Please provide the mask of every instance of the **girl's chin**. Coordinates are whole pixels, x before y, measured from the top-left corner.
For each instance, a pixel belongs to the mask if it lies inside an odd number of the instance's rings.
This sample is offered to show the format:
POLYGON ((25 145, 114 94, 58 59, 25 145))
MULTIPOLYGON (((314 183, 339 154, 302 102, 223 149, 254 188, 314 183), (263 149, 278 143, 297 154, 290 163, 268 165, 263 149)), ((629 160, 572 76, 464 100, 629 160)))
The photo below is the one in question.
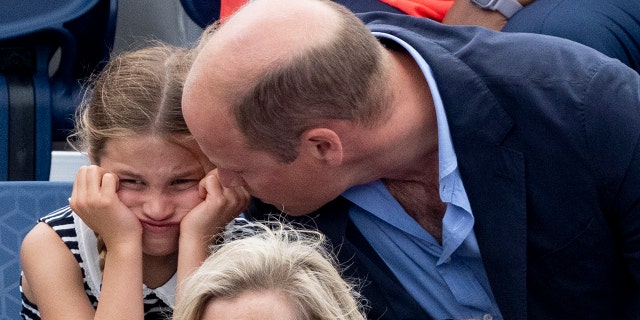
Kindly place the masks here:
POLYGON ((159 257, 163 257, 172 255, 177 253, 178 249, 178 243, 177 239, 174 241, 168 241, 167 239, 163 239, 159 241, 158 239, 143 239, 143 253, 148 256, 159 257))

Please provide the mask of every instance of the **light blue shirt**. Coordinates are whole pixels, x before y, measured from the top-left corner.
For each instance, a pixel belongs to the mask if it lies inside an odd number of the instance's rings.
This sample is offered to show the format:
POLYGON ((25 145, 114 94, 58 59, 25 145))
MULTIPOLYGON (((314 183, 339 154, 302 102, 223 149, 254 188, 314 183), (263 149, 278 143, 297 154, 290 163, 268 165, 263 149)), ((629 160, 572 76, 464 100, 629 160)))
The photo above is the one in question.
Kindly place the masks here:
POLYGON ((402 40, 384 33, 373 33, 377 37, 390 39, 402 45, 415 59, 422 71, 431 90, 435 106, 438 128, 439 162, 439 186, 441 200, 448 204, 443 220, 442 245, 405 212, 401 206, 392 196, 381 181, 353 187, 344 192, 343 196, 354 204, 349 213, 352 220, 365 237, 390 268, 403 286, 430 315, 437 319, 503 319, 491 290, 473 229, 474 219, 467 195, 460 176, 456 157, 443 104, 432 71, 426 62, 415 50, 402 40))

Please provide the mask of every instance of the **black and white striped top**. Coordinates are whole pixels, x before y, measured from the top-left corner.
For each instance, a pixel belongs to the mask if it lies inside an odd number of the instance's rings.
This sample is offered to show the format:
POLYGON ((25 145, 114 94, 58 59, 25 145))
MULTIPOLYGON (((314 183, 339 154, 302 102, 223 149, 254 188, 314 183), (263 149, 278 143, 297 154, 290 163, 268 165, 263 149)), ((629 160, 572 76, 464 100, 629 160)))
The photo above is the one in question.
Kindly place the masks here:
MULTIPOLYGON (((97 240, 93 231, 67 206, 51 213, 39 220, 46 223, 54 229, 73 254, 81 269, 84 281, 84 286, 87 296, 96 309, 100 293, 102 274, 99 267, 99 255, 97 249, 97 240)), ((152 290, 143 285, 145 320, 160 319, 165 320, 171 318, 172 308, 176 286, 176 274, 162 286, 152 290)), ((22 294, 22 308, 21 315, 23 319, 41 319, 36 305, 32 303, 22 294)))

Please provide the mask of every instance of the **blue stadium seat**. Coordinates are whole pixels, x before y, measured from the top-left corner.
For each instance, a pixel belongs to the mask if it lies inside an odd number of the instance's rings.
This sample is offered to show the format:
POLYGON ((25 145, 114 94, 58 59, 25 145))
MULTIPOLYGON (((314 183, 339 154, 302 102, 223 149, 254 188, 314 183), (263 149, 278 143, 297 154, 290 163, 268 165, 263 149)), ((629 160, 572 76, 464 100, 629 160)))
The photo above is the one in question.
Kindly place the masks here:
POLYGON ((211 23, 219 18, 220 14, 220 2, 225 0, 210 1, 206 0, 180 0, 181 3, 184 9, 187 14, 196 24, 202 28, 204 28, 211 23))
POLYGON ((32 181, 0 181, 0 290, 0 320, 9 319, 18 319, 21 306, 21 299, 19 289, 20 270, 19 251, 22 240, 26 234, 36 223, 39 218, 56 209, 69 204, 67 199, 71 196, 72 182, 32 181))
POLYGON ((116 20, 117 0, 2 0, 0 4, 0 180, 48 180, 50 167, 52 143, 63 142, 72 126, 72 117, 81 97, 81 83, 93 72, 99 69, 108 58, 114 40, 116 20))

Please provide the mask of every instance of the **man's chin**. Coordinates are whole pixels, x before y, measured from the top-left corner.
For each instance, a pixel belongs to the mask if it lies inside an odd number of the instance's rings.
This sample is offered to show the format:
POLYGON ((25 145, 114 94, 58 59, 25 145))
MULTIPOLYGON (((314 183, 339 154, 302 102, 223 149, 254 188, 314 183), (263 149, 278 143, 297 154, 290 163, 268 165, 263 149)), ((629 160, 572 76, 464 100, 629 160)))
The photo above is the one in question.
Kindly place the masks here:
POLYGON ((284 214, 290 216, 302 216, 313 212, 319 208, 310 208, 305 206, 304 208, 289 205, 285 205, 281 203, 265 201, 265 200, 258 198, 256 198, 265 203, 269 204, 279 210, 280 214, 284 214))

